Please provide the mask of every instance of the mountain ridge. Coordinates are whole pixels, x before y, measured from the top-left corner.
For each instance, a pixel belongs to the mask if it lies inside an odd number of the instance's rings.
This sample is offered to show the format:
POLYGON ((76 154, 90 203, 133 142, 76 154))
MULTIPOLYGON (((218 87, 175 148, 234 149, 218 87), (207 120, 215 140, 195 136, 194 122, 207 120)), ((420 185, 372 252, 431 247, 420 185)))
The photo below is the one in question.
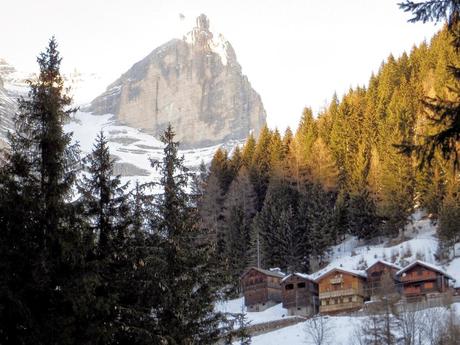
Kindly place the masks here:
POLYGON ((209 28, 209 21, 205 15, 199 15, 195 28, 181 39, 173 39, 158 47, 144 58, 136 63, 118 79, 109 85, 104 93, 94 99, 85 110, 99 115, 114 114, 121 123, 143 130, 157 137, 161 134, 167 125, 171 123, 176 132, 177 138, 185 147, 200 147, 209 146, 232 140, 243 140, 253 131, 256 135, 266 123, 266 114, 259 94, 252 88, 247 76, 243 75, 232 46, 221 34, 216 40, 209 28))

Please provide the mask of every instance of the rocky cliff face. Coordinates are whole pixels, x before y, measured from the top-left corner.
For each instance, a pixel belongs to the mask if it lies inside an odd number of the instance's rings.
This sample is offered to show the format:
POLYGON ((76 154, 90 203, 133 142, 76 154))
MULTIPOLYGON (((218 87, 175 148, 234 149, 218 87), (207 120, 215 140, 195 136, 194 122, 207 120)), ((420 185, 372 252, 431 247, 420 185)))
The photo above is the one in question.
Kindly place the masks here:
POLYGON ((252 88, 246 76, 242 75, 241 67, 237 61, 235 53, 230 43, 221 36, 215 37, 209 29, 209 21, 205 15, 201 15, 197 19, 195 28, 182 39, 174 39, 156 49, 146 57, 132 66, 129 70, 107 88, 106 92, 93 100, 87 110, 95 114, 114 114, 119 122, 141 129, 158 137, 169 123, 174 127, 177 139, 186 147, 201 147, 232 140, 245 139, 252 130, 257 134, 266 121, 266 114, 260 97, 252 88))
POLYGON ((11 81, 11 75, 15 73, 15 69, 8 64, 4 61, 6 60, 0 59, 0 149, 6 146, 7 132, 13 128, 13 118, 17 107, 16 105, 15 96, 19 95, 13 91, 6 88, 6 84, 11 81))

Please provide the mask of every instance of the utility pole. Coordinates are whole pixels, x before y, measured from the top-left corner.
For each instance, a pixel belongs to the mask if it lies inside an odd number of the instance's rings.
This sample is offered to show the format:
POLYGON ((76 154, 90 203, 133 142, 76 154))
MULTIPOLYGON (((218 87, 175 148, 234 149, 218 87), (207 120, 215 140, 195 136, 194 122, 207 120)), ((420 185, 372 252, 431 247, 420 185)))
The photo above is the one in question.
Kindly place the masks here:
POLYGON ((260 268, 260 247, 259 234, 257 231, 257 267, 260 268))

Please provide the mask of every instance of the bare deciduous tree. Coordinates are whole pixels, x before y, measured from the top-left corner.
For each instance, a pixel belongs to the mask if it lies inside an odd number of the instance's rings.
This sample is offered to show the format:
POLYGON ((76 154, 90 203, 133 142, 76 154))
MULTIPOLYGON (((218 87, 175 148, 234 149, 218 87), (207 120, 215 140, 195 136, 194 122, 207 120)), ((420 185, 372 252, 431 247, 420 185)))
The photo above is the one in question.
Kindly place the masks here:
POLYGON ((316 345, 327 345, 331 344, 332 338, 333 328, 331 324, 331 321, 328 316, 318 315, 311 318, 305 323, 305 327, 306 343, 316 345))

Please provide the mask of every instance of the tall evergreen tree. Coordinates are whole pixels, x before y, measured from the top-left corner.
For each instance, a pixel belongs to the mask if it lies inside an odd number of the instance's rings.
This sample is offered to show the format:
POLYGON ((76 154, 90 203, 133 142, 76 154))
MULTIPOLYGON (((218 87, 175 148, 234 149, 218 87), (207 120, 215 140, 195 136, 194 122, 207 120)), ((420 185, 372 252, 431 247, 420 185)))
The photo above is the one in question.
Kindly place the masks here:
POLYGON ((6 162, 0 172, 0 260, 1 264, 0 311, 0 343, 40 344, 71 344, 76 342, 80 314, 76 310, 88 308, 88 300, 79 280, 82 267, 82 244, 80 228, 73 206, 69 203, 75 179, 78 153, 77 148, 71 144, 71 134, 64 133, 63 125, 75 110, 70 108, 71 99, 65 92, 63 79, 60 73, 61 58, 57 48, 56 40, 52 37, 45 52, 41 53, 37 59, 40 71, 37 81, 29 81, 29 96, 19 100, 19 110, 15 120, 16 128, 9 138, 11 151, 6 154, 6 162))
POLYGON ((87 176, 83 175, 78 187, 79 192, 81 196, 79 200, 90 232, 90 237, 95 239, 94 255, 87 257, 88 269, 93 269, 94 277, 99 283, 94 287, 97 301, 93 312, 96 316, 91 321, 91 328, 96 328, 93 337, 100 343, 112 343, 116 328, 123 326, 116 321, 121 319, 118 297, 123 293, 124 281, 124 270, 131 268, 124 259, 127 255, 128 227, 129 212, 126 192, 126 185, 122 185, 118 176, 113 176, 114 161, 110 156, 107 139, 101 131, 96 139, 92 153, 85 160, 87 176))
POLYGON ((256 195, 250 182, 249 178, 249 174, 245 167, 242 167, 238 175, 231 185, 224 204, 224 215, 225 245, 224 260, 226 268, 231 278, 231 282, 237 292, 239 289, 239 278, 244 271, 249 266, 250 260, 250 250, 251 242, 250 233, 252 220, 256 211, 255 207, 256 195))
MULTIPOLYGON (((450 96, 449 98, 433 97, 427 97, 423 103, 434 128, 433 132, 424 136, 422 143, 415 145, 408 143, 403 143, 406 152, 415 151, 420 160, 422 165, 431 162, 435 156, 435 152, 439 151, 445 159, 453 159, 454 163, 454 169, 459 169, 460 165, 459 143, 460 141, 460 64, 452 64, 448 66, 453 78, 451 85, 448 87, 450 96)), ((413 16, 410 20, 411 22, 446 21, 448 31, 451 35, 451 44, 458 56, 460 49, 460 4, 455 0, 441 1, 441 0, 418 2, 406 0, 399 4, 400 8, 407 12, 411 12, 413 16)))
POLYGON ((151 222, 153 231, 157 232, 161 250, 160 254, 164 259, 164 263, 159 269, 158 278, 162 283, 164 290, 159 307, 152 306, 153 312, 158 319, 159 331, 166 341, 173 344, 210 343, 215 342, 220 335, 219 324, 221 320, 221 315, 215 312, 213 303, 216 299, 217 293, 212 269, 209 265, 209 252, 207 247, 196 240, 200 232, 197 220, 197 214, 195 209, 191 207, 189 196, 186 191, 190 174, 183 164, 183 157, 178 157, 178 143, 174 141, 174 133, 170 125, 160 139, 165 144, 163 161, 152 161, 153 166, 159 168, 161 176, 160 185, 164 192, 158 195, 155 215, 151 222))

